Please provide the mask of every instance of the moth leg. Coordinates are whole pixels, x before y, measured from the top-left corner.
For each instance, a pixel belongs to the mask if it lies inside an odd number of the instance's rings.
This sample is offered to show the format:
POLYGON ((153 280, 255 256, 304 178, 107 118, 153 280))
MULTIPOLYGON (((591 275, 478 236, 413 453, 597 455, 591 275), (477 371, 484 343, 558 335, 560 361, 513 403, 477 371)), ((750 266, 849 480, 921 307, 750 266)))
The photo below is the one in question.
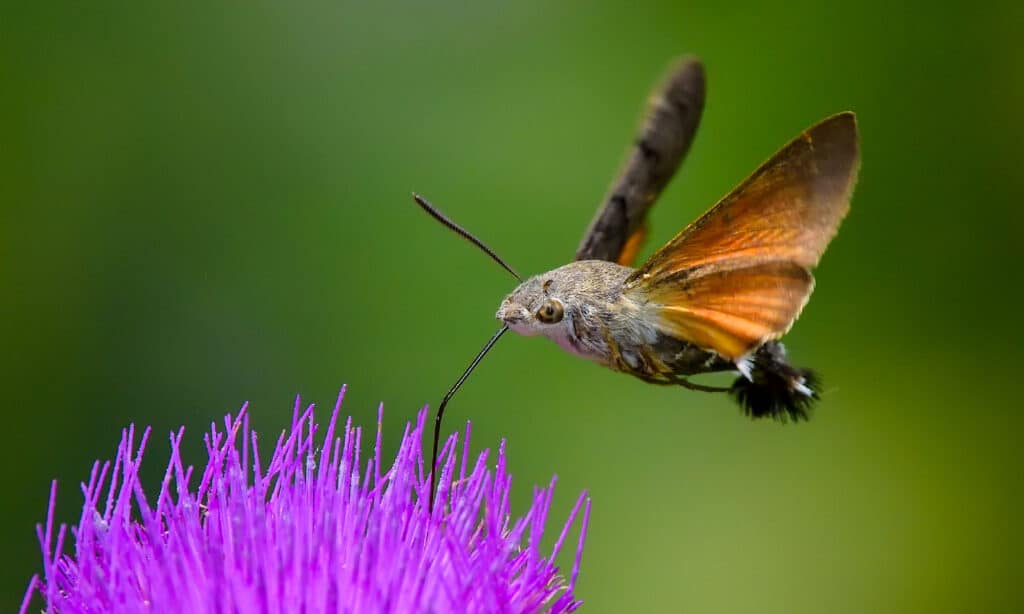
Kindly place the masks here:
POLYGON ((659 385, 677 385, 677 382, 673 380, 659 379, 659 377, 636 372, 630 372, 630 374, 647 383, 659 385))
POLYGON ((685 376, 673 376, 673 382, 690 390, 705 392, 728 392, 732 389, 727 387, 708 386, 691 382, 685 376))
POLYGON ((659 385, 679 385, 691 390, 713 393, 724 392, 729 392, 731 388, 709 386, 693 383, 684 377, 672 375, 650 375, 630 370, 629 369, 628 373, 648 383, 659 385))
POLYGON ((606 327, 602 325, 602 336, 608 348, 609 356, 609 364, 616 370, 624 372, 633 373, 633 371, 625 361, 623 360, 619 346, 612 336, 610 330, 606 327))
POLYGON ((650 370, 657 375, 665 378, 672 379, 673 375, 672 369, 654 353, 650 352, 648 347, 642 347, 640 351, 643 360, 645 364, 650 366, 650 370))

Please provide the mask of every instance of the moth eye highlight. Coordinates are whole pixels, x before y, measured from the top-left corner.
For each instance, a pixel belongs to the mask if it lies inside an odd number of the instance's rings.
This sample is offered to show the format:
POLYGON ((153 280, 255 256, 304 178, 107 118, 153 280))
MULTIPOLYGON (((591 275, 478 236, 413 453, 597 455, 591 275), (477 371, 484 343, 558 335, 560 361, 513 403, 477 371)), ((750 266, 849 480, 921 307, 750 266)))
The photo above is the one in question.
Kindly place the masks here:
POLYGON ((564 309, 560 301, 554 299, 550 299, 543 304, 536 312, 536 318, 543 323, 551 324, 561 321, 564 315, 564 309))

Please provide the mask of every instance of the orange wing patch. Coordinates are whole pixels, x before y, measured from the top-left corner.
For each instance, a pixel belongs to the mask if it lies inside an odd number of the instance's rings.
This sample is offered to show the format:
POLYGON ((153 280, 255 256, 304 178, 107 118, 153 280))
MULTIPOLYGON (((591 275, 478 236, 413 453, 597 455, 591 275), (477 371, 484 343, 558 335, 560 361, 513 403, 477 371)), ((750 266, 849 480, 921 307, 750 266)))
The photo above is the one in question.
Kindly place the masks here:
POLYGON ((752 266, 748 268, 720 271, 692 279, 663 284, 652 289, 648 294, 649 303, 657 305, 655 319, 658 327, 665 333, 716 351, 725 358, 736 360, 769 339, 777 338, 786 332, 803 307, 813 287, 814 279, 807 270, 793 263, 778 262, 752 266))
POLYGON ((628 238, 617 260, 618 264, 625 266, 632 266, 633 263, 648 234, 648 227, 645 221, 628 238))
POLYGON ((633 298, 654 308, 654 316, 664 331, 735 360, 766 340, 779 337, 789 329, 814 288, 811 273, 847 212, 859 164, 856 123, 853 113, 842 113, 821 122, 784 147, 720 202, 666 244, 626 280, 625 289, 633 298))

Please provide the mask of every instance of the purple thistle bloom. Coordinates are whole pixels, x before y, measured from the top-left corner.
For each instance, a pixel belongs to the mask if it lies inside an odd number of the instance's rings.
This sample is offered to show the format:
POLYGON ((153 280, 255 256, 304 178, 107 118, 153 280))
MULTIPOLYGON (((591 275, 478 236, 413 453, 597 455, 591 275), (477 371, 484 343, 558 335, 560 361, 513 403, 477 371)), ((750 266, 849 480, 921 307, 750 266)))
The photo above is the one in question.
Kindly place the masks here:
POLYGON ((541 554, 540 545, 555 484, 535 489, 531 507, 523 518, 511 519, 504 440, 492 465, 486 449, 468 467, 470 427, 467 423, 460 462, 456 434, 448 439, 441 454, 438 499, 432 514, 427 512, 429 470, 425 472, 420 443, 427 412, 420 410, 415 427, 408 423, 393 466, 382 468, 380 409, 373 456, 360 471, 361 429, 346 421, 344 437, 334 436, 344 388, 326 428, 323 448, 315 448, 313 405, 301 412, 297 399, 291 428, 280 435, 268 466, 261 467, 256 433, 250 429, 245 405, 236 417, 226 416, 223 432, 214 424, 204 438, 210 458, 194 487, 193 467, 184 467, 179 452, 184 429, 170 435, 171 455, 158 496, 151 502, 143 491, 138 472, 150 430, 144 431, 136 449, 134 425, 124 431, 114 463, 94 464, 88 483, 82 485, 85 498, 81 520, 73 529, 75 555, 63 555, 67 526, 54 530, 55 482, 52 486, 46 525, 37 528, 43 552, 43 578, 33 577, 21 608, 26 613, 35 594, 42 595, 48 611, 72 613, 127 612, 572 612, 582 603, 573 595, 591 506, 584 493, 579 497, 550 554, 541 554), (582 505, 584 509, 575 561, 568 581, 553 564, 582 505))

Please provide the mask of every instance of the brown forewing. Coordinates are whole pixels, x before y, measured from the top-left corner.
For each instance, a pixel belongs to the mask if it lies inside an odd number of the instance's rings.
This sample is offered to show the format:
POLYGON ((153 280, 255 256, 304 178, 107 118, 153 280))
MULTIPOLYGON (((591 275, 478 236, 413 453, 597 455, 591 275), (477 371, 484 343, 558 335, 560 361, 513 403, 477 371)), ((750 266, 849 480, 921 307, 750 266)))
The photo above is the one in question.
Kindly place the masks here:
POLYGON ((809 270, 816 265, 847 211, 859 163, 856 123, 853 113, 842 113, 818 123, 779 151, 731 193, 665 245, 626 281, 626 292, 640 292, 648 303, 662 307, 656 317, 666 331, 732 358, 739 357, 765 340, 783 335, 798 315, 814 285, 809 270))

